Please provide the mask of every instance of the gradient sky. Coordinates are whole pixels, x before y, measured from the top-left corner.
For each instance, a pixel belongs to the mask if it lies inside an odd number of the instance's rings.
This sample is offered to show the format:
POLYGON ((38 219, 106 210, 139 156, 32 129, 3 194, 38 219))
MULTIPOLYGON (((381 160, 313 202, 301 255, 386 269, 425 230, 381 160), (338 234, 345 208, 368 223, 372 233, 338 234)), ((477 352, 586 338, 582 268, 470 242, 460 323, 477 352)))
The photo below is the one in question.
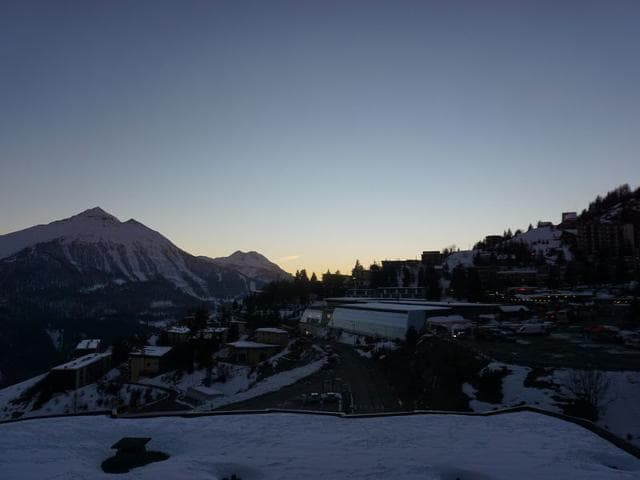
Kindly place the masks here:
POLYGON ((288 270, 348 270, 356 259, 415 258, 422 251, 454 244, 466 249, 485 235, 525 226, 540 219, 558 221, 562 210, 581 210, 596 195, 625 182, 637 187, 640 176, 640 1, 463 2, 203 1, 63 1, 0 2, 0 234, 65 217, 97 205, 124 220, 132 217, 159 231, 190 253, 214 256, 227 255, 237 249, 258 250, 288 270))

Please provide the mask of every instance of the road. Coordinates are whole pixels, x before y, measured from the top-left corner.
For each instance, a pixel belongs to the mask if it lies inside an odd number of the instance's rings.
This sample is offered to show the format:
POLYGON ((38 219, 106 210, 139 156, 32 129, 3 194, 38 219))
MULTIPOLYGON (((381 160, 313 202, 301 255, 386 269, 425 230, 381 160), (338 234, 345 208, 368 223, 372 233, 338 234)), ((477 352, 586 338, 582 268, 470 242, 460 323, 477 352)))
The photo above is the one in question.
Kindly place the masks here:
POLYGON ((326 343, 322 346, 332 349, 338 357, 337 363, 333 366, 322 370, 294 384, 272 393, 220 408, 226 410, 277 408, 296 409, 308 409, 326 411, 343 411, 353 413, 366 413, 392 411, 397 411, 401 409, 397 396, 373 361, 358 354, 353 347, 335 343, 326 343), (343 399, 341 403, 336 402, 326 403, 318 401, 305 401, 304 397, 312 393, 325 393, 336 392, 341 394, 343 399))

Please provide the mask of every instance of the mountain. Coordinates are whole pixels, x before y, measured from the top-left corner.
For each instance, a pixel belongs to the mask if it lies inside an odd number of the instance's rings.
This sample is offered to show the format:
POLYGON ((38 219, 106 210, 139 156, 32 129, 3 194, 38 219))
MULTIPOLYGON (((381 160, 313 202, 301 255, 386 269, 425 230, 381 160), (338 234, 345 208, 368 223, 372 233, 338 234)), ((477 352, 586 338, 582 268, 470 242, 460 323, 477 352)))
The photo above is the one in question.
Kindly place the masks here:
POLYGON ((290 278, 290 274, 281 269, 278 265, 270 261, 260 253, 253 251, 247 252, 237 251, 227 257, 220 257, 213 259, 209 259, 206 257, 199 257, 209 260, 214 264, 237 271, 249 278, 259 278, 271 282, 290 278))
MULTIPOLYGON (((77 339, 85 335, 108 338, 134 333, 142 322, 156 321, 184 314, 187 309, 205 303, 213 304, 242 297, 276 279, 289 278, 288 274, 257 252, 236 252, 230 256, 215 259, 194 256, 179 248, 161 234, 132 219, 123 222, 97 206, 69 218, 0 236, 0 385, 9 381, 7 377, 29 365, 41 365, 41 358, 54 359, 63 355, 77 339)), ((32 373, 31 368, 25 368, 25 373, 32 373)))
MULTIPOLYGON (((28 268, 28 264, 37 262, 41 268, 44 263, 54 262, 76 275, 80 288, 102 288, 105 283, 91 283, 99 279, 109 283, 120 284, 164 279, 186 294, 202 300, 212 300, 237 296, 259 288, 266 283, 289 276, 286 272, 257 252, 245 253, 238 251, 230 256, 213 259, 193 256, 178 248, 164 236, 133 219, 123 222, 100 208, 96 207, 66 219, 0 236, 0 272, 17 271, 15 263, 21 263, 28 268)), ((7 279, 0 273, 0 282, 7 279)), ((31 282, 37 282, 35 275, 31 282)))

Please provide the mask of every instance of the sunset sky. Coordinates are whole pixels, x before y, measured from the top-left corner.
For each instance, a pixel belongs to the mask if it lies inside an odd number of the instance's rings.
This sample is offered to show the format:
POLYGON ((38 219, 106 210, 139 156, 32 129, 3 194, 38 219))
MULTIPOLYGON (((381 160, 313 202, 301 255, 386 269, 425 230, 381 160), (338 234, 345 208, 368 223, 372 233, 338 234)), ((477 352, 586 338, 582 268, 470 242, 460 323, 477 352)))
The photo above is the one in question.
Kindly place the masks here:
POLYGON ((290 271, 350 270, 357 257, 364 263, 387 258, 415 258, 421 251, 455 244, 465 249, 486 235, 544 220, 558 222, 562 211, 583 209, 594 197, 622 183, 640 184, 640 1, 498 2, 212 1, 0 2, 0 234, 69 216, 98 205, 123 220, 136 218, 194 255, 222 256, 237 250, 258 250, 290 271))

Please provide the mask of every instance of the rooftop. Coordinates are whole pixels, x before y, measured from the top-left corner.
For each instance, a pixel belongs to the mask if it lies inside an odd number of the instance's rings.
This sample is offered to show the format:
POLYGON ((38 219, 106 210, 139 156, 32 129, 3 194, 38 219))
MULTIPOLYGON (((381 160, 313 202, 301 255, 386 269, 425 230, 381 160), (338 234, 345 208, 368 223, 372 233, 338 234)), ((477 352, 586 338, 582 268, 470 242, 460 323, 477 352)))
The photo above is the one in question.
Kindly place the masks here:
POLYGON ((336 307, 336 309, 370 310, 374 311, 395 312, 402 312, 407 313, 413 311, 446 311, 451 308, 436 306, 396 303, 370 302, 372 303, 362 303, 346 304, 336 307))
POLYGON ((168 328, 166 331, 169 333, 182 334, 186 334, 190 333, 191 329, 185 326, 175 326, 168 328))
POLYGON ((166 346, 145 346, 142 350, 134 351, 130 352, 129 356, 135 356, 156 357, 161 357, 169 353, 172 349, 172 347, 166 346))
POLYGON ((261 332, 279 334, 288 334, 288 331, 283 329, 271 327, 266 327, 262 328, 259 328, 254 331, 257 332, 261 332))
POLYGON ((99 339, 86 339, 79 341, 79 342, 76 347, 77 351, 79 349, 81 350, 98 349, 101 342, 101 340, 99 339))
POLYGON ((499 308, 502 312, 506 313, 519 312, 528 312, 529 308, 525 306, 521 305, 501 305, 499 308))
POLYGON ((276 345, 261 343, 251 341, 243 340, 232 342, 233 343, 227 343, 227 345, 236 348, 257 348, 255 349, 264 348, 272 348, 277 347, 276 345))
POLYGON ((76 370, 87 366, 93 363, 101 360, 111 356, 111 352, 97 353, 92 353, 78 358, 66 363, 54 367, 50 370, 76 370))

